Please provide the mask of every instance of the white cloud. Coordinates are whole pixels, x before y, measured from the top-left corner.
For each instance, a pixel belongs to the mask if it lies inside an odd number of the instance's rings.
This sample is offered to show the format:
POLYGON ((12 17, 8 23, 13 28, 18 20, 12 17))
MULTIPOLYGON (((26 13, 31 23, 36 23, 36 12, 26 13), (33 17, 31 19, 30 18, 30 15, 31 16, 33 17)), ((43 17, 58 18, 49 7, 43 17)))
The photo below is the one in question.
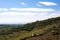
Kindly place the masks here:
POLYGON ((8 10, 12 10, 21 11, 26 11, 29 12, 27 11, 38 12, 51 12, 56 11, 54 9, 44 8, 11 8, 8 10))
POLYGON ((18 11, 22 12, 20 11, 25 12, 30 12, 28 11, 33 12, 45 12, 43 13, 47 12, 51 12, 56 11, 54 9, 44 8, 8 8, 10 9, 6 8, 0 8, 0 11, 18 11))
POLYGON ((57 4, 53 2, 38 2, 38 3, 48 6, 56 6, 57 4))
POLYGON ((0 8, 0 11, 8 11, 8 9, 6 8, 0 8))
POLYGON ((43 5, 37 4, 35 5, 39 6, 41 6, 43 5))
POLYGON ((29 12, 2 12, 1 14, 0 12, 0 16, 20 16, 20 15, 24 16, 28 16, 37 15, 35 13, 29 12))
POLYGON ((4 12, 0 13, 0 20, 1 18, 0 23, 24 23, 33 22, 35 20, 34 17, 34 16, 38 14, 30 12, 29 12, 4 12))
POLYGON ((26 3, 22 2, 21 5, 28 5, 26 3))
POLYGON ((54 13, 50 14, 50 17, 56 17, 60 16, 60 13, 54 13))
POLYGON ((60 12, 56 11, 58 12, 54 12, 57 10, 51 9, 47 9, 49 8, 43 9, 45 8, 9 8, 8 11, 5 12, 0 12, 0 23, 24 23, 33 22, 37 20, 43 20, 49 18, 60 16, 60 12), (10 10, 16 10, 14 11, 9 11, 10 10), (15 11, 16 11, 16 12, 15 13, 15 11), (50 12, 51 12, 51 13, 50 14, 50 12))
POLYGON ((1 18, 0 23, 24 23, 33 22, 35 20, 34 16, 38 14, 30 12, 29 12, 2 12, 4 13, 0 13, 0 20, 1 18))

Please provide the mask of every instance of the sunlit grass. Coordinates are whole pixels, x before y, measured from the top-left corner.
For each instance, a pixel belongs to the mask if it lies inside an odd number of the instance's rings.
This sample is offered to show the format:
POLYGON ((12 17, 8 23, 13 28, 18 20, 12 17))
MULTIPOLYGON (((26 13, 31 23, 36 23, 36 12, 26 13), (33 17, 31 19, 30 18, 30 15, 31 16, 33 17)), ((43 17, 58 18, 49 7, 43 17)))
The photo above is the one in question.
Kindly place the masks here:
POLYGON ((44 26, 46 27, 44 28, 39 29, 41 28, 35 28, 31 31, 30 32, 24 31, 23 31, 19 34, 21 35, 16 38, 15 39, 15 40, 19 40, 23 38, 32 36, 32 34, 40 35, 38 34, 45 32, 42 30, 46 30, 53 27, 53 25, 46 25, 48 26, 44 26))

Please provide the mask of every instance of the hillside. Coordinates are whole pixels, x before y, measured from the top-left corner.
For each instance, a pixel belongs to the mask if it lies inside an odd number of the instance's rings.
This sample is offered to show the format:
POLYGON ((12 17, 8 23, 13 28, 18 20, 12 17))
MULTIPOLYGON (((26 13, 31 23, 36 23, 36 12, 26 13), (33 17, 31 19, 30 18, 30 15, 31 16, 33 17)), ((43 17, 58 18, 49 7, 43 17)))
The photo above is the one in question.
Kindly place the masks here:
POLYGON ((29 37, 26 37, 20 40, 60 40, 60 23, 58 23, 53 26, 53 27, 46 30, 47 29, 43 30, 43 33, 41 33, 38 35, 34 33, 34 35, 29 37))
MULTIPOLYGON (((42 20, 42 21, 36 21, 36 22, 28 23, 22 26, 18 25, 14 27, 10 27, 9 25, 8 27, 4 27, 2 29, 0 29, 0 40, 25 40, 24 38, 31 38, 32 37, 33 38, 34 36, 40 36, 40 34, 44 34, 47 33, 47 31, 49 30, 49 32, 52 31, 51 29, 53 29, 54 27, 57 27, 58 28, 59 27, 60 28, 60 17, 52 18, 46 20, 42 20), (50 29, 50 30, 49 29, 50 29)), ((60 31, 60 30, 59 31, 60 31)), ((36 38, 37 38, 37 37, 36 38)))

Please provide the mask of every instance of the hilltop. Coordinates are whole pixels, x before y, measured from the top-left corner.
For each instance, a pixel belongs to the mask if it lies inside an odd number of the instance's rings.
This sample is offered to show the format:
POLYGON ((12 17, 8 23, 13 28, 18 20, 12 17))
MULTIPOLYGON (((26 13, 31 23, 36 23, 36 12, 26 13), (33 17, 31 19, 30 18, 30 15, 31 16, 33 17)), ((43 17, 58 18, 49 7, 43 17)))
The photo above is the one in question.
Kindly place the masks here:
MULTIPOLYGON (((47 31, 45 30, 51 29, 55 26, 59 26, 60 28, 60 17, 55 17, 57 18, 50 18, 45 20, 39 21, 39 20, 35 22, 25 24, 22 26, 18 25, 14 27, 5 27, 1 29, 0 30, 0 40, 21 40, 25 38, 30 37, 36 36, 42 34, 43 34, 47 31)), ((60 30, 59 29, 59 31, 60 31, 60 30)))

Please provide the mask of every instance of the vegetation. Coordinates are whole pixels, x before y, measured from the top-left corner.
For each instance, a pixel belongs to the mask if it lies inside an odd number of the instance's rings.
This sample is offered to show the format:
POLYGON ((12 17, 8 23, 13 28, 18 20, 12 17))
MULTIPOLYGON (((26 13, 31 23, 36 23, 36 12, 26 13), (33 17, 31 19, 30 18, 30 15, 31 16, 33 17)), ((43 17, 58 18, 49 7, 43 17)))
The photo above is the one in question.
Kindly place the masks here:
POLYGON ((1 23, 0 27, 1 25, 0 30, 0 40, 20 40, 26 37, 34 36, 35 34, 38 35, 44 33, 44 30, 47 30, 54 27, 54 25, 59 24, 60 24, 59 21, 60 23, 60 17, 55 17, 57 18, 51 18, 46 20, 38 21, 30 23, 28 23, 24 25, 20 26, 20 25, 15 26, 14 24, 14 26, 8 25, 2 25, 1 23), (3 26, 5 27, 2 27, 3 26))

